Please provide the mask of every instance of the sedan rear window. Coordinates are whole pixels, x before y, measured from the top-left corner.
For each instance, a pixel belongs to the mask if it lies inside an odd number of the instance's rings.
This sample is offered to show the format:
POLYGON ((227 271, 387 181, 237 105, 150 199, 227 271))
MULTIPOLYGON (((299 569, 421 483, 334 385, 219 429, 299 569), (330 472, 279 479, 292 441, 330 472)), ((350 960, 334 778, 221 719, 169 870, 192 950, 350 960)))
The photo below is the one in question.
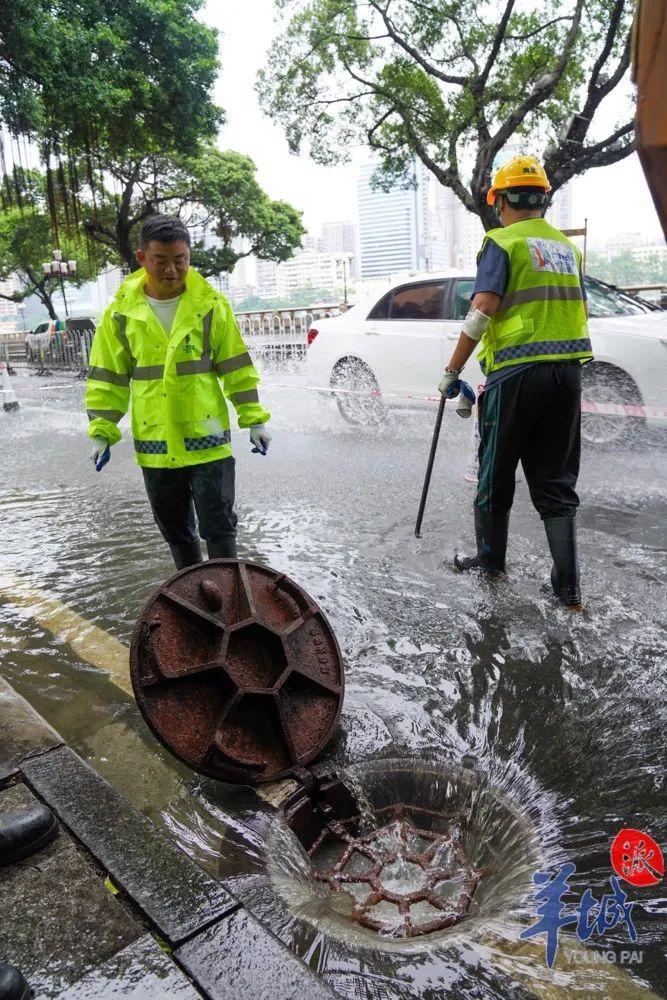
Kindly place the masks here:
POLYGON ((374 320, 382 319, 399 320, 442 320, 443 316, 444 282, 431 281, 423 283, 404 286, 387 293, 370 312, 368 318, 374 320))
POLYGON ((443 318, 443 303, 444 283, 429 282, 428 283, 405 286, 394 291, 390 309, 390 319, 429 320, 439 320, 443 318))

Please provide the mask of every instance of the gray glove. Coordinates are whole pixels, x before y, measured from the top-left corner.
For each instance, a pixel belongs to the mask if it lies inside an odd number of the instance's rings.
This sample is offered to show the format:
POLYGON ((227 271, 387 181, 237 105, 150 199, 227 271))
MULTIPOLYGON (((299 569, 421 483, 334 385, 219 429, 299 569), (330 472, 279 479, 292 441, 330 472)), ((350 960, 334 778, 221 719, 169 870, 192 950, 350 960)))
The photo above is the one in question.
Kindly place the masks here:
MULTIPOLYGON (((446 395, 449 388, 460 379, 460 372, 455 372, 445 371, 438 387, 439 392, 443 395, 446 395)), ((453 397, 448 395, 448 399, 453 397)))
POLYGON ((101 471, 104 466, 109 460, 111 455, 109 443, 106 439, 96 437, 91 439, 91 447, 89 455, 94 464, 97 471, 101 471))
POLYGON ((263 423, 259 425, 253 425, 250 429, 250 440, 253 447, 251 452, 266 455, 271 440, 271 436, 263 423))

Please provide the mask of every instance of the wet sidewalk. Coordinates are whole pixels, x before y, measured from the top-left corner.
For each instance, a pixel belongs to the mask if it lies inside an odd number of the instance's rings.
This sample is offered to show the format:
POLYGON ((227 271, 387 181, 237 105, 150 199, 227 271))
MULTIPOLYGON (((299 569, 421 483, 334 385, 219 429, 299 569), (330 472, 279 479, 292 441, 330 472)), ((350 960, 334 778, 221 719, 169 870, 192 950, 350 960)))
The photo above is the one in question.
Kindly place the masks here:
POLYGON ((241 906, 220 882, 213 879, 176 847, 63 742, 62 738, 0 677, 0 812, 21 808, 39 800, 51 807, 60 821, 59 835, 52 844, 20 863, 0 869, 0 958, 21 968, 37 998, 177 998, 183 1000, 199 997, 286 1000, 300 994, 316 1000, 335 995, 301 962, 241 906))

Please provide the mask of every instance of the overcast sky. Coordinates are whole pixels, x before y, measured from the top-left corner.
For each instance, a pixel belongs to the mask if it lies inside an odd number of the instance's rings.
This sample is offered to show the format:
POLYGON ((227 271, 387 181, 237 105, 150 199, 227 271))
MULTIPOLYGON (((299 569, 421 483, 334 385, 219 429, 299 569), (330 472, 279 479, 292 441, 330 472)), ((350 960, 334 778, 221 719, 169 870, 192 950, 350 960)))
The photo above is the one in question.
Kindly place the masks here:
MULTIPOLYGON (((319 167, 306 155, 294 156, 289 153, 282 130, 268 119, 260 109, 254 89, 255 76, 276 33, 273 0, 245 0, 242 4, 208 0, 203 19, 220 30, 222 70, 216 91, 216 99, 226 112, 228 122, 221 132, 220 145, 250 155, 257 165, 260 183, 272 197, 285 199, 304 212, 306 225, 315 232, 323 222, 356 218, 356 171, 354 166, 319 167)), ((652 237, 661 237, 661 231, 637 156, 633 155, 617 165, 592 170, 574 182, 574 225, 581 225, 587 216, 591 241, 597 243, 616 233, 641 231, 652 237)), ((358 162, 366 157, 365 150, 354 150, 354 158, 358 162)), ((609 116, 612 120, 617 108, 610 108, 609 116)))

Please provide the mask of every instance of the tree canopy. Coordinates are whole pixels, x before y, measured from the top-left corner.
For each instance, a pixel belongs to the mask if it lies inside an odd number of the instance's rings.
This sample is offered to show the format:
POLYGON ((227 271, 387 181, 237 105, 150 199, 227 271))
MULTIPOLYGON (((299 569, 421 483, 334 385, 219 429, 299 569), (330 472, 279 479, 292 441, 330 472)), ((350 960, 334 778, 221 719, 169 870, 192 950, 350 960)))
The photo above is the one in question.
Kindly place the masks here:
POLYGON ((589 252, 587 259, 589 272, 595 276, 618 286, 628 286, 634 283, 640 284, 667 283, 667 260, 656 246, 655 252, 639 257, 633 254, 629 249, 609 257, 594 251, 589 252))
MULTIPOLYGON (((39 298, 51 318, 57 318, 53 302, 53 293, 61 288, 61 277, 43 274, 42 263, 50 259, 53 242, 50 213, 47 209, 45 176, 36 171, 23 171, 11 179, 13 184, 19 182, 21 206, 6 206, 0 209, 0 280, 5 280, 13 276, 18 280, 19 290, 11 294, 0 293, 0 297, 20 302, 33 295, 39 298)), ((77 273, 67 277, 66 282, 79 286, 95 278, 108 260, 108 254, 103 247, 82 244, 75 231, 68 234, 62 217, 60 248, 66 260, 77 259, 77 273)))
POLYGON ((629 101, 621 102, 626 116, 600 135, 596 122, 601 104, 625 79, 629 63, 630 0, 544 0, 537 9, 511 0, 489 1, 463 0, 275 0, 286 22, 257 81, 264 109, 284 127, 292 152, 308 145, 313 159, 326 165, 347 159, 351 145, 365 143, 379 155, 378 185, 409 184, 415 156, 488 227, 497 223, 485 200, 494 163, 505 146, 517 142, 525 151, 542 154, 554 191, 580 172, 620 160, 634 149, 633 112, 629 101))
POLYGON ((285 202, 270 199, 256 180, 256 167, 251 159, 237 152, 220 150, 209 144, 197 156, 176 158, 156 156, 110 163, 85 189, 86 203, 82 222, 89 237, 119 257, 130 270, 138 267, 134 254, 142 221, 157 212, 178 215, 200 235, 194 240, 192 262, 206 277, 232 271, 238 260, 252 253, 261 260, 287 260, 300 244, 304 232, 300 212, 285 202), (111 192, 106 185, 105 174, 113 178, 116 190, 111 192))
POLYGON ((194 151, 201 137, 213 137, 223 116, 209 96, 219 70, 216 32, 195 19, 204 0, 2 0, 0 7, 0 116, 12 134, 30 136, 52 152, 86 151, 91 155, 117 156, 132 151, 194 151))

